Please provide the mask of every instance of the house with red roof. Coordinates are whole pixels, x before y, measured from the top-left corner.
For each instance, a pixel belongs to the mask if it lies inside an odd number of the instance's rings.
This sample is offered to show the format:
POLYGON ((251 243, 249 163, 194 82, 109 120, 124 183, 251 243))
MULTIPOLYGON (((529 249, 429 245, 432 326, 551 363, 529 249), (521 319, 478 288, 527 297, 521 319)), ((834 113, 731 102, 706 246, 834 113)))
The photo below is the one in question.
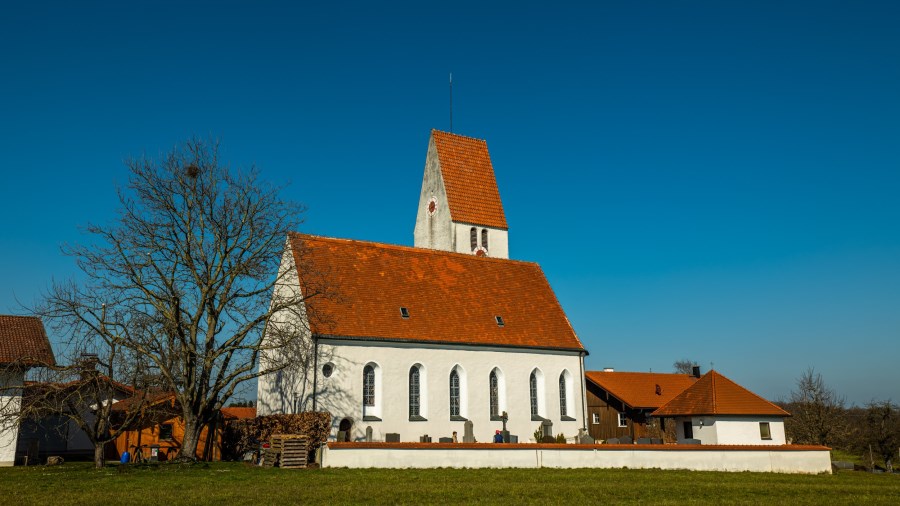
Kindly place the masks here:
MULTIPOLYGON (((136 395, 113 405, 113 412, 122 414, 135 409, 142 409, 145 415, 130 429, 122 433, 114 443, 116 457, 120 456, 127 451, 134 460, 139 448, 142 458, 154 458, 163 462, 176 457, 181 448, 184 435, 184 422, 173 392, 160 391, 144 395, 136 395)), ((211 423, 202 429, 196 451, 195 458, 206 461, 217 461, 222 459, 222 443, 223 429, 228 422, 256 417, 256 407, 223 407, 211 423)))
POLYGON ((13 420, 20 412, 22 389, 25 383, 25 374, 30 367, 55 364, 55 358, 42 322, 38 317, 0 315, 0 466, 10 466, 14 464, 19 430, 19 424, 13 420))
POLYGON ((785 445, 784 418, 791 415, 776 405, 753 393, 713 369, 652 413, 652 417, 675 419, 678 442, 711 445, 785 445))
MULTIPOLYGON (((284 314, 306 329, 313 352, 297 367, 261 376, 258 382, 258 410, 260 415, 322 410, 333 414, 332 439, 364 441, 370 428, 373 440, 419 441, 421 436, 450 437, 455 431, 462 442, 466 423, 471 420, 476 441, 489 441, 505 420, 509 432, 527 442, 545 419, 552 422, 554 434, 576 435, 585 422, 583 358, 587 354, 538 264, 509 259, 508 229, 486 141, 434 130, 429 140, 413 247, 291 233, 281 271, 293 273, 291 282, 280 289, 306 295, 303 314, 284 314), (310 272, 326 280, 331 296, 324 296, 308 282, 310 272)), ((260 357, 260 367, 266 367, 267 356, 260 357)))
POLYGON ((596 440, 617 439, 627 437, 634 441, 643 438, 665 439, 666 429, 664 419, 651 418, 650 414, 695 383, 699 376, 699 369, 695 375, 689 374, 658 373, 648 372, 623 372, 606 369, 602 371, 589 371, 585 372, 586 386, 586 398, 588 417, 588 433, 596 440))

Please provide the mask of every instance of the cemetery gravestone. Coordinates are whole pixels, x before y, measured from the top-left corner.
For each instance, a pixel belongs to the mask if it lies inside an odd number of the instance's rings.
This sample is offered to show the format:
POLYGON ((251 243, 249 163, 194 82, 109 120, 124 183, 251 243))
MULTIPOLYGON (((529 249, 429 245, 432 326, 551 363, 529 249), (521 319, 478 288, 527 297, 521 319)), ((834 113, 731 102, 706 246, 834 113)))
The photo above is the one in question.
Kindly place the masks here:
POLYGON ((463 443, 474 443, 475 441, 473 430, 473 423, 471 420, 467 420, 464 425, 464 430, 463 443))

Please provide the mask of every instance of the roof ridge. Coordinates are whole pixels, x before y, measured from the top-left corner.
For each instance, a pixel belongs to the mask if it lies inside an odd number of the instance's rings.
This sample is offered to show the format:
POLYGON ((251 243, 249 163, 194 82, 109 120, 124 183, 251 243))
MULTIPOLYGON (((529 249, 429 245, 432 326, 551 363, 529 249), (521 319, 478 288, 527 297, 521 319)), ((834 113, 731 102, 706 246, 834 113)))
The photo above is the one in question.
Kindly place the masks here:
POLYGON ((504 263, 513 263, 536 266, 543 273, 539 263, 530 261, 511 259, 487 256, 478 256, 471 254, 411 246, 394 244, 363 240, 325 236, 291 231, 288 236, 301 237, 307 237, 319 240, 337 242, 343 242, 356 243, 388 249, 421 253, 433 254, 441 256, 455 256, 460 258, 473 259, 477 259, 477 261, 484 261, 504 263))
POLYGON ((450 135, 463 138, 474 140, 480 142, 486 143, 486 139, 482 139, 470 136, 459 134, 452 132, 448 132, 432 128, 432 133, 436 132, 441 134, 450 135))

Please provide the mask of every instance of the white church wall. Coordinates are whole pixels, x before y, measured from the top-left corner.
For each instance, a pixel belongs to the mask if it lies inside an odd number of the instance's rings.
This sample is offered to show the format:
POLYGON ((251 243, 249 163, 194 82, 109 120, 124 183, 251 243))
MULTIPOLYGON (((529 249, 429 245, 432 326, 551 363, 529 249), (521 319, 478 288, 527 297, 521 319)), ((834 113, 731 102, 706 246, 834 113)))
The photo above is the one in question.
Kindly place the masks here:
MULTIPOLYGON (((421 435, 428 434, 436 441, 440 437, 450 437, 454 430, 461 441, 464 432, 464 421, 451 421, 449 377, 452 368, 459 368, 463 391, 461 414, 473 422, 474 435, 478 441, 490 441, 496 429, 502 429, 502 422, 490 420, 489 374, 493 368, 502 371, 501 406, 505 404, 509 417, 507 428, 523 442, 531 440, 541 421, 532 421, 530 410, 529 377, 534 367, 539 367, 547 379, 541 399, 547 418, 552 421, 554 434, 562 433, 571 438, 583 425, 583 383, 573 381, 568 396, 577 401, 575 411, 569 414, 573 421, 561 421, 558 382, 559 375, 566 369, 573 376, 580 374, 581 358, 577 352, 562 352, 469 346, 440 346, 417 343, 398 343, 371 341, 337 341, 322 339, 319 346, 321 354, 331 359, 319 362, 317 408, 332 413, 335 431, 342 418, 352 420, 351 440, 364 441, 366 426, 372 426, 374 440, 384 440, 386 433, 399 433, 401 440, 417 442, 421 435), (362 420, 363 367, 369 363, 378 364, 381 372, 380 392, 376 392, 376 408, 382 421, 362 420), (422 395, 421 414, 427 421, 409 421, 409 369, 416 364, 421 365, 424 373, 420 377, 422 395), (329 362, 333 368, 330 378, 323 378, 322 367, 329 362)), ((271 396, 260 400, 261 414, 296 411, 289 398, 271 396)))
POLYGON ((422 187, 416 217, 414 232, 414 246, 423 248, 436 249, 446 251, 454 251, 454 230, 451 220, 444 183, 441 175, 437 153, 433 139, 431 139, 428 146, 422 187), (433 198, 435 202, 434 214, 429 212, 429 204, 433 198))
MULTIPOLYGON (((257 383, 257 412, 259 416, 274 414, 296 412, 312 409, 312 373, 314 361, 312 354, 307 353, 304 361, 295 361, 293 367, 259 377, 257 383)), ((275 285, 275 296, 280 297, 295 297, 299 295, 299 279, 293 255, 292 246, 288 240, 279 269, 279 275, 283 281, 275 285)), ((306 343, 312 343, 305 308, 300 309, 299 314, 286 312, 276 314, 273 318, 273 324, 289 322, 300 330, 306 343)), ((271 350, 261 353, 259 360, 260 370, 265 370, 273 360, 280 360, 280 352, 271 350)), ((311 344, 307 350, 312 351, 311 344)))
POLYGON ((23 385, 24 379, 24 372, 13 370, 0 370, 0 466, 12 466, 15 461, 16 446, 18 437, 18 423, 11 418, 18 415, 21 404, 21 389, 16 387, 23 385))
POLYGON ((453 222, 453 246, 452 250, 461 253, 472 253, 471 244, 471 229, 476 227, 476 232, 478 249, 484 248, 487 256, 495 258, 509 258, 508 235, 508 231, 495 228, 474 225, 463 223, 453 222), (482 240, 482 230, 488 230, 488 244, 485 249, 482 240))

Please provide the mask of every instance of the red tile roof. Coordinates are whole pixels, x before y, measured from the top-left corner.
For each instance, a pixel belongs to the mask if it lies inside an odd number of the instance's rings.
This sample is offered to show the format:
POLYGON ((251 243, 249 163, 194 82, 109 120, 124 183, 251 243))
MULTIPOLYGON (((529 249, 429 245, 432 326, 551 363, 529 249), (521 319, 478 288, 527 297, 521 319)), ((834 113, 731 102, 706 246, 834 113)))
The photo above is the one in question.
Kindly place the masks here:
POLYGON ((346 338, 578 350, 584 349, 539 266, 534 263, 359 241, 291 234, 295 261, 302 280, 305 272, 322 273, 334 297, 310 297, 307 303, 310 314, 323 314, 328 321, 310 321, 312 331, 320 335, 346 338), (408 309, 409 318, 401 318, 401 306, 408 309), (502 317, 503 326, 498 325, 497 316, 502 317))
POLYGON ((668 402, 677 395, 696 382, 697 378, 684 374, 631 372, 585 371, 586 379, 608 392, 631 408, 657 408, 668 402))
POLYGON ((223 407, 221 412, 226 420, 235 420, 256 418, 257 412, 255 407, 223 407))
POLYGON ((119 412, 126 412, 138 407, 148 408, 152 406, 156 406, 164 402, 169 403, 170 407, 174 407, 174 401, 176 394, 170 391, 163 391, 149 392, 146 394, 139 390, 134 390, 135 394, 131 397, 123 399, 113 404, 111 410, 119 412))
POLYGON ((25 365, 55 364, 55 359, 42 322, 38 317, 22 316, 0 315, 0 364, 21 363, 25 365))
POLYGON ((746 415, 791 416, 788 412, 739 385, 716 371, 712 370, 703 376, 693 385, 652 413, 652 416, 687 416, 710 415, 746 415))
POLYGON ((504 229, 508 228, 486 141, 432 129, 432 136, 437 152, 442 176, 447 196, 452 221, 504 229))

